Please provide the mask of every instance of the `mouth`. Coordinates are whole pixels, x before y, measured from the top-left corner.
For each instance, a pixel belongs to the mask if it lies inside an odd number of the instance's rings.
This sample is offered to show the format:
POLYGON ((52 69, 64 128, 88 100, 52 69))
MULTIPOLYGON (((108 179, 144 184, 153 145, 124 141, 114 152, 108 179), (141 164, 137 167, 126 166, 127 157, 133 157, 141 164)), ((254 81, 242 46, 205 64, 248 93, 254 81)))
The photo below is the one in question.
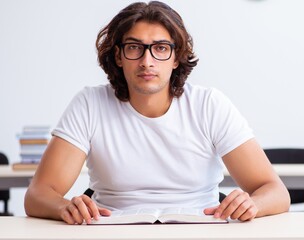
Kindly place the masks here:
POLYGON ((154 79, 157 75, 154 73, 141 73, 137 75, 138 77, 143 79, 146 80, 150 80, 154 79))

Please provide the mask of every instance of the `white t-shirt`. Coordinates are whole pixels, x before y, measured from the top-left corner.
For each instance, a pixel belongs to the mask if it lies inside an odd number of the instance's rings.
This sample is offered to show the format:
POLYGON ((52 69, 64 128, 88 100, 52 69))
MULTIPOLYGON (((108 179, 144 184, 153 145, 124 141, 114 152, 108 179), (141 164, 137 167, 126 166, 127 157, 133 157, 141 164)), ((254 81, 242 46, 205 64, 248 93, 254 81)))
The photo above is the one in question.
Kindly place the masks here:
POLYGON ((254 136, 246 121, 228 99, 218 90, 196 86, 186 83, 184 87, 184 94, 179 98, 174 98, 169 109, 163 116, 156 118, 148 118, 139 113, 127 102, 122 102, 115 97, 114 92, 110 85, 103 85, 95 87, 86 87, 74 97, 52 134, 62 138, 71 143, 86 153, 90 179, 90 188, 95 191, 92 197, 99 206, 113 210, 118 209, 122 210, 145 207, 155 207, 159 208, 172 207, 189 207, 204 208, 218 205, 218 185, 223 179, 222 164, 221 157, 237 147, 254 136))

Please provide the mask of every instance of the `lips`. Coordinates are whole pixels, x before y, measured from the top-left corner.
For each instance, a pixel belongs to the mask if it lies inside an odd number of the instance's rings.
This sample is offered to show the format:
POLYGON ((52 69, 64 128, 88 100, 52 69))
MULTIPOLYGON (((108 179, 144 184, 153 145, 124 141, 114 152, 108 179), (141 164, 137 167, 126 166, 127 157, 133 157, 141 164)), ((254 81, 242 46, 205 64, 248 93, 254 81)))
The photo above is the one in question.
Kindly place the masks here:
POLYGON ((139 77, 145 80, 150 80, 154 79, 157 75, 154 73, 141 73, 137 75, 139 77))

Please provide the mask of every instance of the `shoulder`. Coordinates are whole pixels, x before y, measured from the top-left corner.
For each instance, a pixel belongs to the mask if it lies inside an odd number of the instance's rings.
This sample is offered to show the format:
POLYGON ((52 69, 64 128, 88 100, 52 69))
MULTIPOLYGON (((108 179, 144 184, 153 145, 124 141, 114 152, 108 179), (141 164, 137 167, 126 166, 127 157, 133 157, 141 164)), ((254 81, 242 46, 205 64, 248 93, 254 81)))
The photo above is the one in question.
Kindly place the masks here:
POLYGON ((204 104, 209 104, 211 103, 216 104, 224 101, 225 102, 230 100, 219 90, 213 87, 206 87, 189 83, 185 83, 184 88, 184 97, 188 99, 192 100, 196 102, 200 102, 204 104))
POLYGON ((87 98, 94 97, 101 97, 113 94, 113 90, 109 84, 103 84, 105 85, 91 86, 87 86, 82 89, 77 95, 83 96, 87 98))
POLYGON ((85 87, 76 94, 74 98, 74 102, 76 100, 84 102, 99 102, 111 99, 111 98, 115 98, 114 90, 112 88, 109 84, 104 84, 106 85, 91 86, 87 86, 85 87))

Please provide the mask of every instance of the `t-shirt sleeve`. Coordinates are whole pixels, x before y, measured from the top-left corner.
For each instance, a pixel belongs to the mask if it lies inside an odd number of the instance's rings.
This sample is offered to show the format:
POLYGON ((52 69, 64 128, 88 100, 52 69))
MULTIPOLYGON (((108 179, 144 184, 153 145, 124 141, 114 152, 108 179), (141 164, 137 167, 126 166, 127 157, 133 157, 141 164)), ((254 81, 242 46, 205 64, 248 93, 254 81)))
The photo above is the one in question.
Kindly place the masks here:
POLYGON ((57 136, 67 141, 77 147, 88 155, 90 149, 89 118, 88 89, 86 88, 79 92, 72 100, 64 112, 62 116, 57 125, 52 132, 52 136, 57 136))
POLYGON ((253 131, 248 125, 247 121, 227 97, 219 91, 214 88, 209 96, 208 107, 209 123, 210 133, 213 144, 218 154, 222 157, 234 149, 250 139, 254 137, 253 131))

